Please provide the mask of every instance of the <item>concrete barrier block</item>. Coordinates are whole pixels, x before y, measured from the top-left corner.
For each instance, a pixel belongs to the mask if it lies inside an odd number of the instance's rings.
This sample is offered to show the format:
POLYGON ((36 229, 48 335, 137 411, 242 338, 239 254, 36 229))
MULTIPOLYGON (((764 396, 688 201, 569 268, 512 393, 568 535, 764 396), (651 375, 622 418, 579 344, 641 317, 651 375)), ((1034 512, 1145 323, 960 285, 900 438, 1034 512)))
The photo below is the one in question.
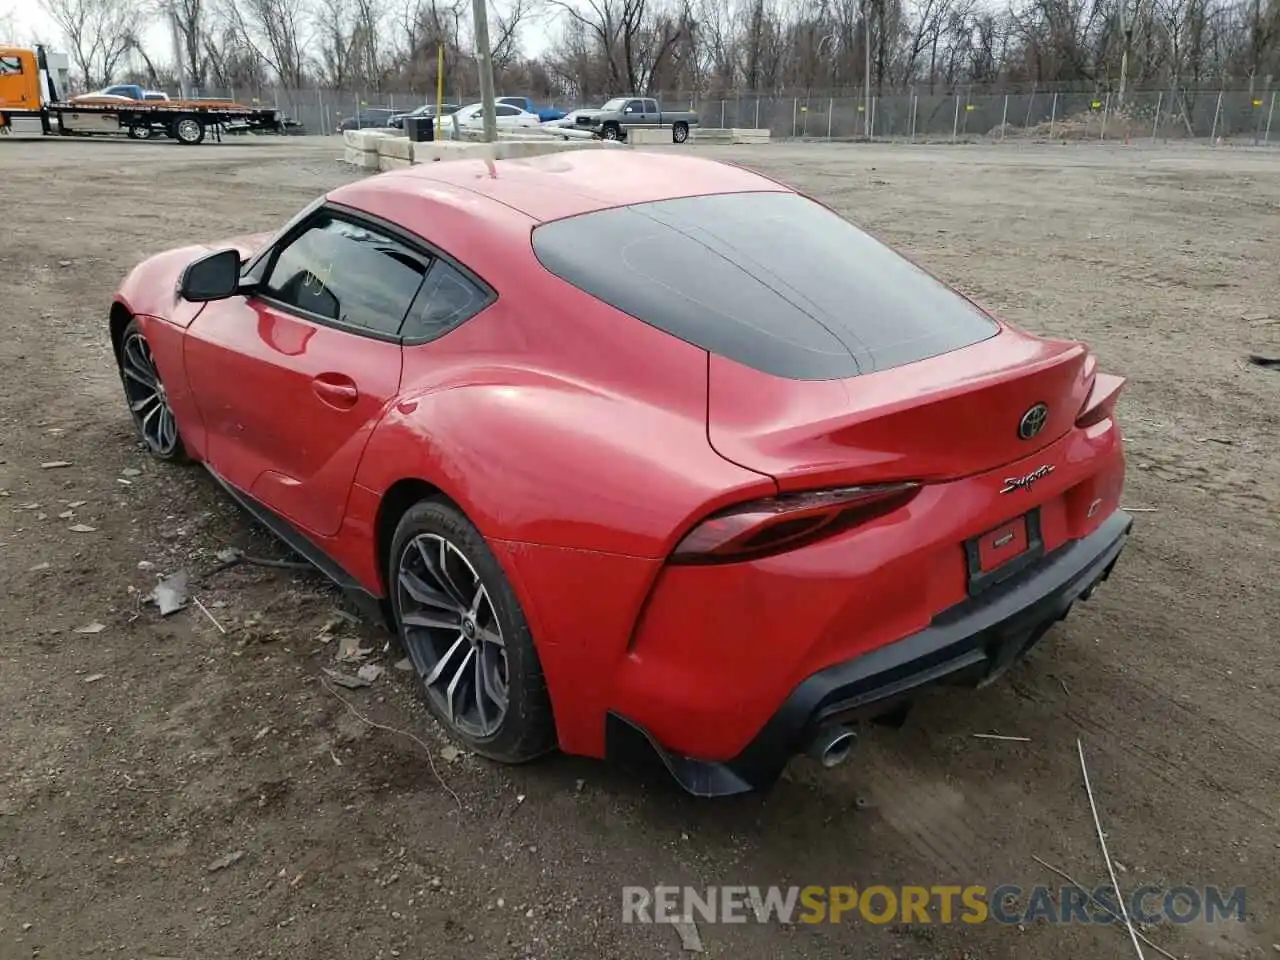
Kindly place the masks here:
POLYGON ((384 155, 378 155, 378 169, 381 171, 388 171, 408 168, 414 165, 412 160, 384 155))
POLYGON ((634 128, 627 131, 627 142, 637 146, 673 143, 673 134, 671 128, 660 128, 652 129, 634 128))
POLYGON ((364 151, 353 147, 346 147, 344 150, 343 161, 348 164, 364 170, 379 170, 379 155, 375 152, 364 151))
POLYGON ((771 131, 767 128, 730 128, 729 133, 731 143, 738 144, 767 143, 771 141, 771 131))
POLYGON ((344 131, 344 142, 349 146, 366 151, 376 151, 378 142, 391 134, 400 135, 398 131, 374 129, 344 131))
POLYGON ((414 152, 415 142, 406 137, 386 137, 379 140, 377 144, 377 151, 380 156, 410 161, 414 160, 414 152))

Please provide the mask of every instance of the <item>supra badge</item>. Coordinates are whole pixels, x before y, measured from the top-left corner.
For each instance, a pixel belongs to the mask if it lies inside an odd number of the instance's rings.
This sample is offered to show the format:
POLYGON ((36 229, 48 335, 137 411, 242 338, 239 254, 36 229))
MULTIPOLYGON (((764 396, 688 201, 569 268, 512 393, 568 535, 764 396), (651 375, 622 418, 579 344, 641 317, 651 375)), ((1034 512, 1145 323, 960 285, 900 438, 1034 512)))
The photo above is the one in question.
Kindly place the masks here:
POLYGON ((1036 482, 1054 471, 1054 467, 1048 463, 1023 476, 1017 477, 1005 478, 1003 486, 999 493, 1006 494, 1022 490, 1029 490, 1036 482))

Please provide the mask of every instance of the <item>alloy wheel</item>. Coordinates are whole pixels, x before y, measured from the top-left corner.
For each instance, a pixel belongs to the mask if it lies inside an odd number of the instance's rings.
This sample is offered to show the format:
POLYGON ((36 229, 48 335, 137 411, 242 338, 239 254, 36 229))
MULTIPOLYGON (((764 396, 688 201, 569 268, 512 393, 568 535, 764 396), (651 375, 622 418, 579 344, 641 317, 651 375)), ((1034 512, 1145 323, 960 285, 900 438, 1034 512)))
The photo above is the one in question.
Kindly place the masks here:
POLYGON ((456 545, 438 534, 424 533, 409 541, 400 555, 397 572, 398 610, 405 647, 429 697, 445 719, 460 733, 478 740, 496 735, 506 715, 509 695, 507 661, 503 634, 489 591, 466 556, 456 545))
POLYGON ((120 363, 124 388, 130 411, 139 431, 150 450, 159 457, 172 456, 178 448, 179 440, 175 419, 148 344, 140 332, 129 333, 122 344, 120 363))

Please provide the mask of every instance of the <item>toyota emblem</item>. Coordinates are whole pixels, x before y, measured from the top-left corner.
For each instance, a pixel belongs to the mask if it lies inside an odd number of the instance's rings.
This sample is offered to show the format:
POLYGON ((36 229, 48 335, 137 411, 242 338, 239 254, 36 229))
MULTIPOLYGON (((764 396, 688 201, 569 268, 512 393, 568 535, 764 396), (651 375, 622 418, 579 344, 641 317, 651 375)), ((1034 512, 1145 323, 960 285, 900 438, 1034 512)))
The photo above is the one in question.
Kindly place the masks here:
POLYGON ((1039 434, 1046 424, 1048 417, 1048 405, 1042 402, 1034 405, 1023 414, 1018 427, 1018 436, 1024 440, 1030 440, 1039 434))

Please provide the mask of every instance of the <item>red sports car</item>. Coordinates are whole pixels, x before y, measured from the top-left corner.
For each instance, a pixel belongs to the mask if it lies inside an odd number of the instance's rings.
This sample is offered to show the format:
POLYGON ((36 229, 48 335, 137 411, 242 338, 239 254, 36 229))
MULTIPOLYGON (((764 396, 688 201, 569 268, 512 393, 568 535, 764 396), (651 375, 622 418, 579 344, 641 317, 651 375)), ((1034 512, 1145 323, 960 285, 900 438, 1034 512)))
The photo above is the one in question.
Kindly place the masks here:
POLYGON ((1114 407, 1124 379, 1103 373, 1085 344, 1032 336, 1007 325, 816 201, 753 171, 685 156, 589 150, 523 161, 437 163, 370 177, 330 192, 273 235, 161 253, 135 268, 111 307, 110 330, 130 411, 149 450, 162 460, 194 459, 292 547, 383 612, 412 660, 433 713, 468 748, 499 761, 522 762, 552 749, 602 758, 643 746, 691 792, 716 796, 769 785, 792 756, 806 751, 831 766, 848 756, 859 722, 896 716, 919 687, 945 681, 985 682, 1000 673, 1110 574, 1132 526, 1119 504, 1125 466, 1114 407))

